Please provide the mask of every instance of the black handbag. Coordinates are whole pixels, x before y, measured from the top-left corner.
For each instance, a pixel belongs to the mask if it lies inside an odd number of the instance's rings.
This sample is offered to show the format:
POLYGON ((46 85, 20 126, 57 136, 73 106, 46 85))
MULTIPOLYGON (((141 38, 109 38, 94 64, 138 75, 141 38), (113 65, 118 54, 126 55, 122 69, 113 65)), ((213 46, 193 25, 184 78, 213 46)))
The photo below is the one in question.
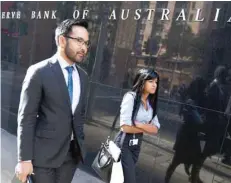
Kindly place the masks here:
POLYGON ((109 183, 110 182, 112 167, 114 161, 111 154, 110 155, 108 140, 109 142, 109 137, 106 142, 102 144, 99 151, 92 164, 92 167, 95 171, 100 177, 101 179, 107 183, 109 183))
MULTIPOLYGON (((101 179, 107 183, 109 183, 111 178, 112 167, 114 162, 114 160, 111 153, 110 154, 109 147, 110 137, 111 136, 116 124, 120 112, 119 110, 114 120, 113 124, 111 128, 110 136, 108 137, 105 143, 102 143, 102 144, 99 151, 96 156, 92 164, 92 167, 101 179)), ((121 147, 123 140, 120 140, 120 141, 119 145, 115 144, 119 147, 121 147)), ((120 132, 116 135, 115 139, 117 139, 117 138, 121 132, 120 132)), ((114 141, 115 143, 115 140, 114 141)))

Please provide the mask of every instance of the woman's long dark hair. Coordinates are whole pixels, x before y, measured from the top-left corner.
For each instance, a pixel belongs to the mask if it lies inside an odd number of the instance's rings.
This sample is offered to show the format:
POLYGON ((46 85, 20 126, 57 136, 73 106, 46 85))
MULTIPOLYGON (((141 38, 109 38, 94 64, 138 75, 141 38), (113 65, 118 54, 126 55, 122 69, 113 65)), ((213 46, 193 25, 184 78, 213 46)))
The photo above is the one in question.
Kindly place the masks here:
POLYGON ((132 120, 134 127, 135 125, 135 119, 138 111, 141 104, 141 99, 145 82, 148 80, 151 80, 157 78, 157 86, 155 94, 149 94, 148 99, 149 102, 153 110, 153 118, 154 118, 157 112, 157 101, 158 97, 159 79, 159 75, 153 70, 155 69, 140 69, 134 79, 132 91, 136 93, 136 96, 134 101, 134 105, 132 115, 132 120))

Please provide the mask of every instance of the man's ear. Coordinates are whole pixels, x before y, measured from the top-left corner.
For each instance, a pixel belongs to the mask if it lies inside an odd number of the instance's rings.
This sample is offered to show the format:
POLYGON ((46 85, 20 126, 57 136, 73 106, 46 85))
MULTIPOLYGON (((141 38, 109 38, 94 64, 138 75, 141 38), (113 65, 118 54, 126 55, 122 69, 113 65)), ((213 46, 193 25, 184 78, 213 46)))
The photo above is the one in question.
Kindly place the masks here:
POLYGON ((58 45, 62 48, 64 48, 66 45, 66 41, 67 41, 65 37, 62 35, 61 34, 58 38, 58 45))

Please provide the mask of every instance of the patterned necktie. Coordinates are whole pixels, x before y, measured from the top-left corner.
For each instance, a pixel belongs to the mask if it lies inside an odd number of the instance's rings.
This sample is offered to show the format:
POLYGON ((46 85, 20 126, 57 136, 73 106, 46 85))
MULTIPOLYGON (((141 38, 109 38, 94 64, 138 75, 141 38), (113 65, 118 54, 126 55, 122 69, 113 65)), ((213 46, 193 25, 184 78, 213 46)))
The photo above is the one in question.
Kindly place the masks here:
POLYGON ((68 72, 68 90, 71 103, 72 105, 73 93, 73 84, 72 73, 74 68, 72 67, 74 66, 69 66, 65 68, 68 72))

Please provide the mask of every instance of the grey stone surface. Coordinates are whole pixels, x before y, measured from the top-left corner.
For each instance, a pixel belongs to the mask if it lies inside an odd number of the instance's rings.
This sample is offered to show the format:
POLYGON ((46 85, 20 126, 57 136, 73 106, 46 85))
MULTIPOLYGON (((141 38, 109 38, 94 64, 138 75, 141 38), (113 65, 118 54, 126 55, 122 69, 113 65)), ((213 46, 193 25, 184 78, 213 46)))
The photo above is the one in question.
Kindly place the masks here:
MULTIPOLYGON (((4 130, 2 128, 1 131, 1 182, 4 183, 10 183, 14 175, 14 169, 17 161, 16 158, 17 158, 16 153, 17 153, 16 148, 16 138, 15 136, 10 134, 4 130)), ((74 178, 72 182, 75 183, 103 183, 103 182, 90 174, 86 172, 85 172, 83 167, 79 167, 81 168, 78 168, 75 174, 74 178)))

